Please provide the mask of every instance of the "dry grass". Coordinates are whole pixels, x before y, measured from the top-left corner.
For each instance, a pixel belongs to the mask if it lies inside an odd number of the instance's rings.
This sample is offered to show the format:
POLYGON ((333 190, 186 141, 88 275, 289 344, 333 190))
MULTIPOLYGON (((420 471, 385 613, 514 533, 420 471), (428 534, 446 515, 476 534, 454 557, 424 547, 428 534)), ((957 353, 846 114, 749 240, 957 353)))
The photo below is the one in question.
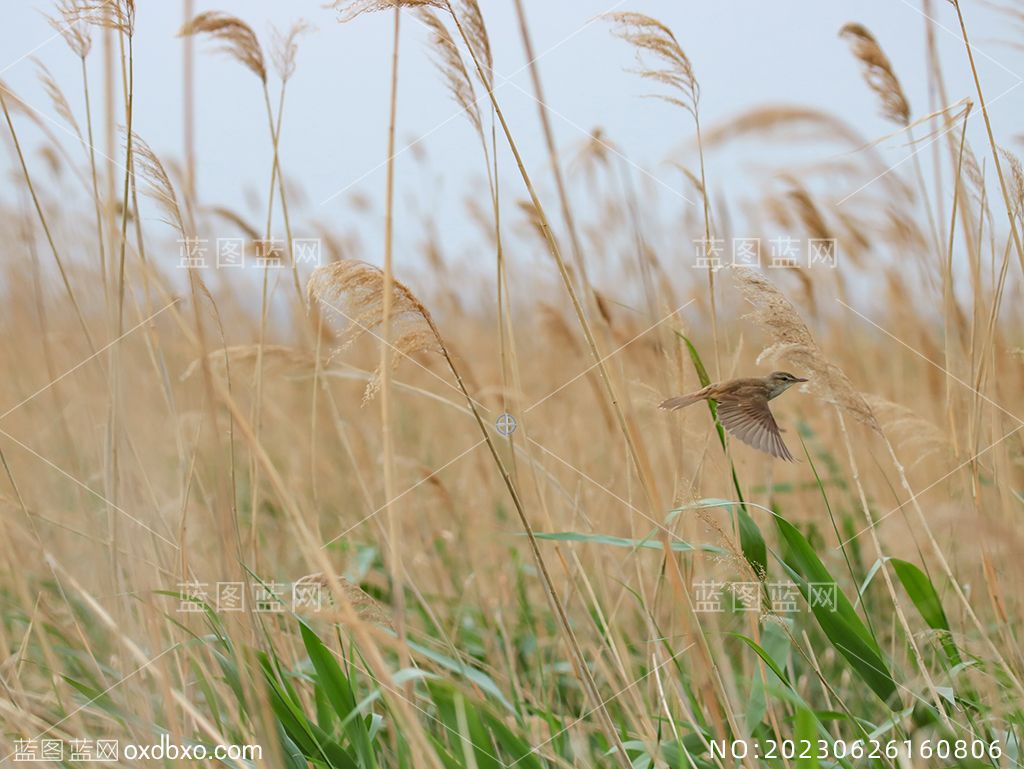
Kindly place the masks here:
MULTIPOLYGON (((251 242, 271 234, 274 222, 320 226, 284 182, 281 132, 285 87, 301 62, 301 23, 262 46, 249 22, 211 10, 191 19, 181 33, 206 35, 260 79, 268 118, 266 220, 255 223, 220 201, 196 200, 174 165, 129 130, 115 169, 101 168, 88 148, 46 140, 51 156, 76 167, 85 197, 61 211, 21 142, 33 115, 6 88, 0 91, 21 205, 0 212, 7 241, 1 317, 0 505, 2 744, 38 735, 148 743, 260 743, 265 765, 297 767, 676 766, 741 766, 708 750, 709 741, 734 738, 959 739, 997 740, 1011 756, 1021 724, 1021 509, 1024 504, 1023 275, 1013 259, 1024 196, 1020 163, 993 140, 985 158, 965 144, 952 108, 916 120, 890 63, 869 31, 854 23, 842 28, 887 116, 907 131, 927 122, 941 150, 928 157, 949 187, 926 188, 919 168, 893 170, 862 196, 836 202, 884 170, 882 151, 838 115, 774 104, 701 132, 695 68, 671 28, 640 13, 615 14, 613 31, 640 55, 640 75, 685 112, 701 168, 679 167, 704 204, 661 222, 657 188, 630 184, 621 146, 599 129, 574 151, 557 145, 541 113, 547 158, 523 158, 510 122, 529 131, 532 110, 508 121, 492 79, 500 47, 477 2, 358 0, 332 4, 342 21, 323 32, 345 39, 371 10, 394 14, 394 44, 410 19, 426 25, 429 51, 440 71, 438 94, 464 108, 479 146, 481 189, 466 189, 476 245, 473 264, 458 260, 425 222, 426 258, 413 270, 392 263, 393 230, 417 226, 389 194, 383 235, 368 246, 326 227, 331 256, 316 270, 285 251, 286 271, 232 283, 205 269, 182 272, 165 255, 178 239, 236 234, 251 242), (697 389, 700 379, 766 372, 769 361, 812 379, 774 409, 800 462, 784 465, 717 436, 711 414, 695 407, 670 418, 655 408, 664 397, 697 389), (804 238, 838 238, 839 268, 692 270, 694 240, 730 236, 735 221, 804 238), (765 147, 821 148, 818 162, 764 171, 762 195, 732 200, 726 181, 707 176, 702 156, 738 139, 765 147), (323 608, 218 610, 216 583, 239 583, 248 597, 282 583, 323 588, 323 608), (820 581, 824 572, 850 601, 835 614, 783 610, 772 585, 787 580, 820 581), (703 612, 698 586, 711 580, 746 584, 758 611, 703 612), (1001 199, 983 175, 996 156, 1006 170, 1001 199), (510 436, 496 429, 505 410, 518 420, 510 436)), ((127 80, 104 85, 129 94, 136 6, 121 1, 104 17, 127 80)), ((92 5, 64 1, 53 14, 74 54, 96 56, 88 27, 67 22, 97 15, 92 5)), ((44 66, 44 87, 62 119, 87 138, 93 127, 44 66)), ((377 213, 354 200, 347 215, 377 221, 377 213)), ((523 5, 517 40, 533 51, 523 5)))

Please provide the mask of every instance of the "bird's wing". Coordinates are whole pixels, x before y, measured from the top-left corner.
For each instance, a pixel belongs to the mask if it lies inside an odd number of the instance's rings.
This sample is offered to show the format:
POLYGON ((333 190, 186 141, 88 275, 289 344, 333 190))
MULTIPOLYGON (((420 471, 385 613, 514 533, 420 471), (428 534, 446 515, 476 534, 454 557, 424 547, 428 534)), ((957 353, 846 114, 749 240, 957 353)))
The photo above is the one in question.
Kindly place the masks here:
POLYGON ((795 461, 782 438, 780 430, 769 408, 767 399, 762 397, 738 399, 724 399, 718 402, 717 412, 719 420, 726 430, 740 440, 755 448, 787 461, 795 461))

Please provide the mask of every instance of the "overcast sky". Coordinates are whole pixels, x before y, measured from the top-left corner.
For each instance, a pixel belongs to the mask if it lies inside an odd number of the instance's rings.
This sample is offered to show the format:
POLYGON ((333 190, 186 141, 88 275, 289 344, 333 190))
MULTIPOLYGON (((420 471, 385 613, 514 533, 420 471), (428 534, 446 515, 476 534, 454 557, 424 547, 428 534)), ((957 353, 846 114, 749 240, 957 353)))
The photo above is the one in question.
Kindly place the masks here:
MULTIPOLYGON (((807 105, 834 112, 871 139, 893 130, 878 113, 878 102, 863 82, 860 68, 836 32, 849 20, 871 28, 893 63, 917 117, 927 113, 925 27, 933 24, 952 99, 975 95, 953 7, 943 0, 932 2, 932 21, 913 0, 872 0, 816 2, 744 0, 524 0, 558 143, 568 151, 598 125, 645 172, 647 181, 680 189, 678 175, 664 162, 692 139, 692 122, 677 108, 641 97, 652 89, 626 70, 636 63, 632 52, 596 16, 609 11, 641 11, 670 25, 692 61, 701 87, 700 117, 707 127, 755 105, 778 103, 807 105)), ((300 40, 297 71, 289 87, 281 154, 287 175, 304 189, 307 215, 335 221, 343 229, 356 214, 348 203, 354 191, 379 202, 383 189, 389 79, 391 24, 388 14, 367 15, 343 25, 317 1, 195 0, 195 11, 219 9, 246 19, 266 42, 272 25, 285 28, 301 17, 316 28, 300 40)), ((402 30, 399 108, 399 148, 413 143, 427 155, 426 173, 410 150, 398 156, 399 200, 403 206, 433 207, 446 231, 456 234, 466 224, 462 201, 468 177, 480 179, 480 154, 470 127, 449 98, 429 57, 423 28, 408 14, 402 30)), ((268 130, 258 79, 205 42, 196 41, 196 121, 200 196, 204 202, 229 205, 256 214, 245 200, 245 189, 265 190, 270 166, 268 130)), ((182 157, 182 41, 174 36, 182 21, 183 4, 174 0, 139 0, 135 57, 135 129, 164 158, 182 157)), ((6 0, 0 35, 0 76, 75 147, 38 83, 31 57, 41 59, 57 77, 78 114, 82 114, 78 61, 45 22, 50 3, 6 0)), ((1024 56, 1003 41, 1019 36, 991 7, 963 0, 977 61, 999 140, 1015 149, 1024 90, 1018 90, 1024 56)), ((481 0, 493 45, 501 99, 529 166, 543 176, 545 154, 512 0, 481 0)), ((720 190, 729 183, 728 157, 710 160, 709 179, 720 190)), ((970 132, 979 156, 988 155, 979 113, 974 116, 970 132)), ((90 75, 97 95, 103 79, 98 49, 90 57, 90 75)), ((892 142, 884 150, 894 164, 909 154, 902 142, 892 142)), ((400 242, 416 239, 399 212, 400 242)), ((25 125, 26 142, 32 145, 32 129, 25 125)))

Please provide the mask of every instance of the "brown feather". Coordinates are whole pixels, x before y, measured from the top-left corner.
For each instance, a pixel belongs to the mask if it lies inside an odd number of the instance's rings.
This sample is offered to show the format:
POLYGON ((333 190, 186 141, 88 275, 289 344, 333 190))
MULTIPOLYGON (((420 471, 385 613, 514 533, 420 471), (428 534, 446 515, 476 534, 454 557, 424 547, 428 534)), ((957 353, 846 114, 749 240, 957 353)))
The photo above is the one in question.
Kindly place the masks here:
POLYGON ((724 428, 733 436, 755 448, 787 461, 795 460, 783 441, 780 430, 769 408, 767 397, 761 396, 741 400, 727 399, 719 402, 717 411, 719 420, 724 428))
POLYGON ((788 461, 796 461, 783 441, 780 430, 770 410, 768 402, 779 395, 795 383, 805 381, 785 372, 776 372, 765 378, 745 378, 709 385, 698 391, 664 400, 658 407, 668 410, 674 410, 685 407, 702 400, 714 400, 717 404, 717 416, 722 426, 737 439, 773 456, 788 461))

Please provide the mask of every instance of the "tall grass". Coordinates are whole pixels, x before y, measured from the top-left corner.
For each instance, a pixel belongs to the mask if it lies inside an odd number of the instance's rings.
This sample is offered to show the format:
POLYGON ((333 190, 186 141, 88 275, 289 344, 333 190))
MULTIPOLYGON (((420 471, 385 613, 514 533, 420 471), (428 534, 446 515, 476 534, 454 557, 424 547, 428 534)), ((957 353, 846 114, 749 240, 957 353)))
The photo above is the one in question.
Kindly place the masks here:
MULTIPOLYGON (((261 221, 254 225, 221 201, 198 200, 196 151, 187 107, 184 166, 155 152, 134 129, 136 25, 146 6, 64 1, 52 17, 82 69, 83 115, 43 65, 43 86, 77 143, 65 148, 2 83, 0 97, 19 207, 3 208, 0 222, 13 233, 5 261, 0 438, 2 757, 11 761, 18 741, 39 737, 144 744, 259 744, 263 758, 224 758, 231 767, 515 767, 1014 766, 1021 760, 1021 512, 1024 502, 1021 164, 1004 148, 969 46, 963 49, 989 146, 973 149, 966 138, 973 102, 942 102, 917 115, 883 46, 889 41, 853 21, 840 30, 901 139, 938 148, 895 170, 839 116, 781 105, 752 110, 722 124, 702 126, 688 31, 632 11, 612 16, 610 31, 641 57, 637 93, 651 86, 689 117, 671 130, 693 132, 691 158, 678 164, 701 200, 692 208, 639 181, 628 152, 597 130, 580 153, 558 143, 531 32, 544 15, 515 0, 516 29, 493 30, 477 0, 353 0, 331 4, 342 24, 320 26, 341 44, 379 11, 389 24, 387 125, 379 238, 360 246, 328 226, 323 266, 300 264, 291 236, 316 226, 286 177, 289 144, 303 137, 283 116, 306 25, 298 23, 263 47, 252 21, 209 10, 186 18, 181 34, 207 36, 256 77, 251 97, 265 112, 261 221), (421 265, 396 258, 398 235, 417 226, 394 194, 399 181, 421 171, 401 161, 396 138, 405 125, 399 62, 433 60, 475 143, 483 194, 466 189, 480 234, 470 266, 433 240, 421 265), (727 439, 713 405, 668 416, 656 404, 701 382, 755 373, 772 363, 811 377, 806 389, 774 403, 801 462, 784 466, 727 439), (781 226, 800 237, 837 239, 838 268, 693 270, 693 243, 731 236, 741 212, 763 238, 781 226), (210 268, 177 271, 173 242, 241 233, 251 248, 273 238, 277 221, 286 232, 284 292, 271 268, 233 282, 210 268), (820 146, 820 162, 768 173, 762 199, 732 200, 709 158, 740 137, 772 156, 781 142, 820 146), (514 118, 497 75, 508 42, 525 52, 533 101, 514 118), (121 148, 94 149, 92 50, 104 56, 105 133, 124 123, 121 148), (78 207, 59 205, 26 136, 74 170, 78 207), (820 740, 916 746, 912 757, 816 756, 820 740), (815 755, 741 756, 719 746, 733 740, 797 740, 815 755), (983 741, 984 756, 944 758, 939 741, 983 741), (524 156, 524 135, 539 131, 541 157, 524 156), (317 605, 291 601, 294 585, 313 590, 317 605), (245 603, 228 602, 220 582, 237 587, 245 603), (503 412, 517 418, 516 432, 498 431, 503 412)), ((189 95, 195 73, 231 64, 188 54, 183 79, 189 95)), ((945 93, 941 62, 929 47, 928 79, 945 93)), ((962 8, 946 9, 968 40, 962 8)), ((345 73, 319 73, 326 92, 345 73)))

